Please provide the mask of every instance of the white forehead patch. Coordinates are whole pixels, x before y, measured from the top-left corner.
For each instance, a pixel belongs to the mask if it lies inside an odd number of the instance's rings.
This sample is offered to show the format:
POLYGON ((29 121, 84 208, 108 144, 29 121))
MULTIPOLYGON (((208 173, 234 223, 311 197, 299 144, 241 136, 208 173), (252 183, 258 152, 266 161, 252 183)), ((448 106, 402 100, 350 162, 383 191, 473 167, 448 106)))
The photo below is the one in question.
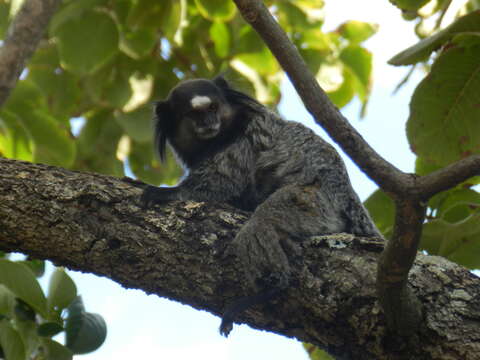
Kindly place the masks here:
POLYGON ((204 108, 210 105, 212 101, 211 100, 210 98, 206 96, 202 96, 196 95, 191 100, 191 104, 194 109, 203 108, 204 108))

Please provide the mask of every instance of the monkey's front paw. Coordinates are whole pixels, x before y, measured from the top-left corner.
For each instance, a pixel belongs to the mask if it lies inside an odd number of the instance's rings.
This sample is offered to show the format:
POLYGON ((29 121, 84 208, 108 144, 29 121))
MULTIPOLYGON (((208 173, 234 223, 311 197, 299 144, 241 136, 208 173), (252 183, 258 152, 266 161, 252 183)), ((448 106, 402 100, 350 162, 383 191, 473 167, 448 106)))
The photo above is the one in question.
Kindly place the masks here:
POLYGON ((174 195, 175 191, 175 188, 165 188, 148 185, 144 190, 142 194, 140 199, 140 203, 143 208, 147 208, 151 207, 156 204, 161 204, 173 200, 174 195))

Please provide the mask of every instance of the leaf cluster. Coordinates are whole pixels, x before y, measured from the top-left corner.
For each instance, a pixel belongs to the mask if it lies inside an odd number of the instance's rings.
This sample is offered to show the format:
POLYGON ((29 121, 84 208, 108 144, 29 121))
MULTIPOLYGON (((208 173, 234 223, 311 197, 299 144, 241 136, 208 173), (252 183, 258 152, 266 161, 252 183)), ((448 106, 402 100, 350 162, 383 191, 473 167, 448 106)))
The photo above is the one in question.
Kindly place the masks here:
MULTIPOLYGON (((415 171, 419 175, 426 175, 464 158, 480 153, 480 99, 478 95, 480 91, 480 12, 477 2, 469 1, 466 7, 472 11, 456 18, 453 23, 429 36, 422 39, 416 44, 400 52, 389 61, 394 66, 428 63, 428 74, 419 84, 415 90, 410 103, 410 115, 407 121, 407 137, 413 152, 417 155, 415 171)), ((478 189, 479 178, 472 178, 454 188, 433 197, 428 203, 427 217, 423 227, 422 238, 420 246, 430 254, 442 256, 472 269, 480 269, 480 196, 478 189)), ((388 196, 379 190, 366 201, 366 205, 380 229, 387 237, 391 236, 393 229, 394 205, 388 196)), ((437 12, 441 9, 442 2, 437 0, 437 12)), ((418 6, 421 1, 410 1, 418 6)))
POLYGON ((74 282, 63 269, 57 267, 50 278, 47 296, 43 292, 37 278, 43 275, 45 265, 43 261, 35 260, 13 261, 4 256, 0 261, 0 351, 5 359, 24 360, 28 359, 63 360, 73 359, 73 354, 85 354, 93 351, 102 345, 106 336, 106 323, 100 315, 86 312, 81 297, 77 295, 77 289, 74 282), (62 332, 65 333, 66 341, 64 345, 51 338, 62 332))
MULTIPOLYGON (((153 154, 151 117, 153 101, 164 98, 172 87, 182 79, 194 77, 212 77, 222 72, 241 89, 254 94, 260 101, 274 105, 280 100, 281 70, 275 59, 256 33, 241 18, 233 2, 204 0, 66 0, 54 16, 42 43, 24 71, 21 79, 0 113, 0 156, 43 163, 84 171, 91 171, 120 176, 127 173, 153 184, 174 184, 182 172, 171 153, 161 165, 153 154)), ((366 105, 371 86, 371 55, 361 44, 377 30, 374 25, 350 20, 331 33, 323 31, 323 1, 318 0, 271 2, 271 8, 296 44, 300 47, 307 62, 337 106, 344 106, 356 95, 366 105)), ((5 34, 12 17, 14 2, 2 2, 0 6, 0 36, 5 34)))

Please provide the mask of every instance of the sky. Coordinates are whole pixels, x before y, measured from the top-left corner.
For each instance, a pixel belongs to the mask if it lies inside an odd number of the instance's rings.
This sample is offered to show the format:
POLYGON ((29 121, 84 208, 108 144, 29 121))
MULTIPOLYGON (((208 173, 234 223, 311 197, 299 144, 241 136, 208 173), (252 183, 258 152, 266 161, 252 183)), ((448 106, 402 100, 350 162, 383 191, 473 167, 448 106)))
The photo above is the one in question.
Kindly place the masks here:
MULTIPOLYGON (((140 290, 127 290, 108 279, 71 271, 70 275, 74 278, 88 311, 100 313, 108 324, 107 340, 99 350, 82 357, 89 360, 125 359, 226 360, 254 359, 303 360, 308 358, 300 342, 277 335, 251 329, 246 325, 235 325, 228 340, 218 334, 220 319, 210 314, 152 295, 146 295, 140 290)), ((408 117, 408 102, 414 88, 423 75, 416 73, 410 83, 393 96, 391 92, 408 71, 408 68, 397 68, 387 65, 386 61, 398 52, 416 42, 411 25, 403 21, 398 10, 386 0, 368 0, 368 7, 364 1, 342 0, 326 0, 326 29, 333 29, 348 18, 380 24, 379 32, 365 44, 374 54, 374 77, 373 90, 365 119, 359 119, 360 107, 358 100, 341 110, 343 113, 371 145, 385 158, 403 171, 413 171, 414 160, 405 137, 405 122, 408 117)), ((286 83, 284 87, 284 99, 279 108, 282 116, 288 119, 301 121, 318 132, 325 139, 330 140, 310 118, 290 84, 286 83)), ((363 201, 375 190, 376 186, 344 156, 353 186, 363 201)))

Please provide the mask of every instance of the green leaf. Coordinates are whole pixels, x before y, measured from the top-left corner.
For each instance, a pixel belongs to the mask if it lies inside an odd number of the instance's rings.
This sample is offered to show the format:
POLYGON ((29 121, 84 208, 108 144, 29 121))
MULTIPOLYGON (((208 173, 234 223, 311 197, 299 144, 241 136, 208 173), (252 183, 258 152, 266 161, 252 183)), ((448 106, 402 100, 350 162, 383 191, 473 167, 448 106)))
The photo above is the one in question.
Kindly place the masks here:
POLYGON ((109 14, 105 12, 88 11, 83 14, 83 16, 74 18, 58 27, 55 34, 58 40, 58 48, 61 62, 63 67, 73 72, 81 75, 93 73, 112 59, 118 52, 119 33, 116 24, 109 14))
POLYGON ((45 349, 46 354, 45 360, 73 360, 73 354, 71 350, 59 343, 53 340, 44 338, 46 339, 42 339, 43 346, 45 349))
POLYGON ((18 321, 18 316, 14 324, 15 324, 15 328, 21 336, 27 358, 28 359, 32 359, 32 354, 36 353, 39 346, 40 339, 37 334, 37 325, 35 321, 35 316, 32 320, 22 321, 18 321))
POLYGON ((69 306, 72 301, 76 298, 77 294, 77 289, 75 284, 68 274, 61 268, 56 268, 50 279, 47 301, 50 308, 60 310, 65 308, 69 306))
POLYGON ((256 72, 262 75, 270 75, 279 71, 279 66, 276 60, 255 31, 249 27, 243 27, 238 38, 237 48, 238 54, 235 61, 240 61, 256 72))
POLYGON ((128 78, 125 74, 115 71, 113 75, 113 79, 109 79, 104 85, 103 92, 103 99, 101 100, 108 102, 112 107, 117 108, 121 108, 126 105, 132 96, 133 93, 131 85, 128 78))
POLYGON ((10 95, 4 106, 5 108, 9 108, 12 112, 17 113, 25 108, 23 107, 28 107, 27 112, 32 108, 36 109, 39 108, 47 108, 47 104, 46 99, 43 95, 41 90, 31 79, 19 81, 13 91, 10 95))
POLYGON ((478 32, 466 32, 455 34, 452 38, 452 43, 455 44, 459 45, 466 48, 480 44, 480 31, 478 32))
POLYGON ((321 29, 311 29, 302 32, 299 41, 301 48, 315 49, 324 53, 327 54, 331 53, 332 49, 336 47, 335 39, 335 35, 329 34, 324 33, 321 29))
POLYGON ((14 262, 8 260, 0 259, 0 283, 3 284, 19 298, 29 305, 45 318, 47 313, 46 308, 46 299, 38 282, 33 273, 26 265, 14 262))
POLYGON ((328 353, 314 345, 307 343, 303 343, 303 346, 307 352, 310 359, 313 360, 333 360, 333 359, 328 353))
POLYGON ((480 90, 480 45, 468 48, 458 47, 452 47, 445 51, 441 55, 433 65, 430 73, 418 86, 413 95, 410 106, 410 116, 407 123, 407 134, 412 150, 426 161, 438 165, 442 166, 476 153, 480 153, 480 121, 480 110, 478 94, 480 90))
POLYGON ((80 1, 74 1, 66 2, 54 15, 50 22, 49 27, 49 34, 55 34, 59 27, 65 23, 73 20, 80 17, 85 16, 84 13, 90 10, 94 7, 98 5, 106 2, 106 0, 84 0, 80 1))
POLYGON ((4 107, 9 112, 8 114, 16 117, 16 121, 21 123, 28 132, 29 136, 33 141, 34 147, 33 151, 34 155, 34 161, 68 168, 73 164, 76 150, 75 144, 69 133, 65 125, 60 123, 50 115, 46 107, 45 100, 37 86, 33 84, 31 80, 24 80, 19 82, 4 107))
POLYGON ((21 119, 29 131, 34 143, 34 161, 37 162, 68 168, 72 166, 75 158, 76 149, 74 141, 69 135, 67 131, 59 126, 55 119, 42 109, 32 110, 28 112, 22 112, 21 119))
POLYGON ((164 32, 166 37, 168 37, 176 32, 180 19, 177 12, 176 5, 181 2, 178 0, 165 0, 161 1, 155 0, 143 0, 141 1, 134 1, 126 19, 126 27, 132 29, 145 27, 158 28, 164 32))
POLYGON ((442 219, 433 220, 424 225, 420 247, 433 255, 439 255, 466 267, 473 269, 480 267, 480 213, 478 212, 469 216, 461 221, 452 224, 442 219))
POLYGON ((16 303, 14 309, 15 317, 22 322, 35 322, 36 314, 35 310, 29 305, 21 299, 17 298, 16 303))
POLYGON ((60 324, 59 324, 55 322, 48 322, 42 324, 38 326, 37 330, 37 334, 42 337, 52 337, 65 330, 64 329, 60 324))
POLYGON ((2 349, 6 360, 26 360, 26 356, 25 349, 23 342, 19 334, 12 326, 8 321, 4 320, 0 320, 0 346, 2 349))
POLYGON ((168 10, 168 16, 166 17, 162 27, 162 31, 164 32, 166 38, 173 40, 176 44, 183 45, 183 31, 185 27, 187 20, 185 19, 187 11, 187 0, 177 0, 175 1, 170 1, 170 6, 168 10))
POLYGON ((328 56, 328 52, 324 53, 323 52, 316 49, 308 48, 299 48, 299 52, 313 74, 315 74, 319 71, 320 67, 326 60, 325 61, 327 54, 328 56))
POLYGON ((137 59, 150 55, 152 51, 158 40, 157 35, 155 29, 151 28, 140 28, 135 31, 126 33, 122 38, 120 42, 120 49, 132 58, 137 59))
POLYGON ((29 72, 31 68, 44 68, 55 69, 59 67, 59 61, 58 50, 56 45, 50 42, 46 43, 41 43, 35 52, 31 59, 29 63, 29 72))
POLYGON ((0 153, 7 158, 29 161, 33 161, 33 144, 27 131, 19 118, 13 113, 4 109, 0 113, 0 153))
POLYGON ((5 317, 9 317, 9 318, 13 317, 14 312, 14 308, 16 304, 15 295, 4 285, 0 284, 0 320, 1 320, 5 317))
POLYGON ((294 0, 296 5, 304 11, 313 10, 319 10, 323 8, 325 4, 325 0, 294 0))
POLYGON ((201 15, 207 19, 214 21, 228 21, 232 19, 236 12, 236 7, 232 1, 216 0, 194 0, 201 15))
POLYGON ((426 175, 430 173, 438 170, 442 168, 441 166, 435 164, 435 163, 428 160, 422 157, 417 157, 415 161, 415 173, 422 176, 426 175))
POLYGON ((140 142, 146 142, 150 141, 153 137, 152 119, 153 115, 153 111, 151 106, 142 106, 136 110, 126 113, 122 113, 118 114, 115 118, 122 127, 127 134, 134 140, 140 142))
MULTIPOLYGON (((321 64, 318 71, 315 76, 320 85, 327 93, 331 93, 337 91, 341 87, 344 80, 342 75, 346 72, 345 67, 341 62, 337 61, 329 61, 321 64)), ((353 82, 354 75, 351 71, 347 71, 351 81, 353 82)))
POLYGON ((78 86, 78 78, 73 74, 57 68, 49 68, 42 65, 31 65, 29 68, 29 72, 28 79, 35 83, 42 92, 48 103, 48 108, 51 110, 52 116, 69 118, 74 111, 80 98, 81 94, 80 88, 78 86))
POLYGON ((30 269, 35 275, 38 278, 43 276, 45 272, 45 261, 31 258, 27 258, 27 259, 23 261, 18 261, 21 263, 27 265, 30 269))
POLYGON ((280 70, 277 61, 269 51, 266 49, 262 51, 257 53, 241 54, 236 57, 236 59, 242 62, 250 68, 257 72, 261 75, 265 76, 272 75, 280 70))
POLYGON ((133 142, 128 159, 129 164, 133 173, 142 180, 148 183, 158 185, 163 184, 172 185, 176 184, 183 172, 181 168, 177 163, 176 160, 171 151, 167 152, 166 162, 159 163, 154 154, 152 142, 144 143, 133 142))
POLYGON ((454 35, 464 32, 480 32, 480 11, 476 11, 459 18, 449 26, 433 35, 422 40, 416 44, 402 51, 389 60, 388 63, 392 65, 409 65, 426 60, 432 52, 440 48, 444 44, 448 42, 454 35))
POLYGON ((230 34, 228 26, 222 22, 214 22, 211 26, 209 30, 210 36, 214 44, 216 54, 220 57, 225 57, 229 54, 230 48, 230 34))
POLYGON ((72 304, 68 307, 69 313, 66 322, 66 346, 75 354, 83 354, 91 352, 95 350, 102 345, 106 337, 107 330, 105 321, 103 319, 99 314, 96 314, 85 312, 81 297, 77 297, 72 304))
POLYGON ((367 50, 359 46, 351 45, 342 50, 340 54, 340 59, 351 71, 358 81, 355 86, 360 99, 362 102, 366 102, 370 89, 370 81, 372 70, 372 54, 367 50))
POLYGON ((118 144, 122 134, 122 129, 118 123, 114 120, 114 116, 111 111, 101 111, 89 114, 86 119, 86 122, 78 138, 78 147, 79 151, 75 165, 75 169, 85 171, 93 171, 105 174, 117 176, 123 176, 124 172, 122 162, 116 157, 118 144))
POLYGON ((442 218, 451 223, 455 223, 463 220, 477 211, 480 210, 480 194, 472 189, 454 189, 447 192, 447 196, 443 198, 437 209, 436 217, 442 218))
POLYGON ((121 66, 111 64, 100 69, 86 77, 83 84, 86 94, 91 102, 96 106, 105 107, 106 105, 116 107, 112 104, 117 104, 122 103, 121 107, 126 103, 125 94, 131 93, 131 89, 129 87, 127 75, 122 72, 118 71, 121 66), (108 92, 114 90, 115 85, 120 85, 120 90, 116 88, 112 95, 108 92))
POLYGON ((323 23, 323 13, 317 11, 315 12, 311 10, 319 10, 319 8, 315 9, 308 7, 301 7, 308 2, 299 3, 301 2, 286 2, 278 2, 277 6, 279 11, 276 14, 280 24, 286 31, 293 32, 301 32, 308 29, 315 28, 320 29, 323 23))
POLYGON ((354 20, 350 20, 340 25, 337 31, 341 34, 342 37, 348 40, 353 44, 358 44, 366 40, 375 34, 378 30, 378 25, 354 20))
POLYGON ((400 9, 406 11, 414 11, 418 10, 423 6, 431 0, 391 0, 389 1, 400 9))
POLYGON ((330 91, 326 91, 329 98, 337 107, 341 108, 348 104, 353 98, 355 94, 355 87, 356 89, 354 75, 347 69, 343 69, 343 75, 342 73, 343 80, 340 85, 337 89, 330 91))
POLYGON ((364 203, 364 204, 375 223, 375 224, 385 237, 388 238, 392 235, 395 215, 395 206, 393 200, 389 197, 381 190, 376 190, 364 203))

